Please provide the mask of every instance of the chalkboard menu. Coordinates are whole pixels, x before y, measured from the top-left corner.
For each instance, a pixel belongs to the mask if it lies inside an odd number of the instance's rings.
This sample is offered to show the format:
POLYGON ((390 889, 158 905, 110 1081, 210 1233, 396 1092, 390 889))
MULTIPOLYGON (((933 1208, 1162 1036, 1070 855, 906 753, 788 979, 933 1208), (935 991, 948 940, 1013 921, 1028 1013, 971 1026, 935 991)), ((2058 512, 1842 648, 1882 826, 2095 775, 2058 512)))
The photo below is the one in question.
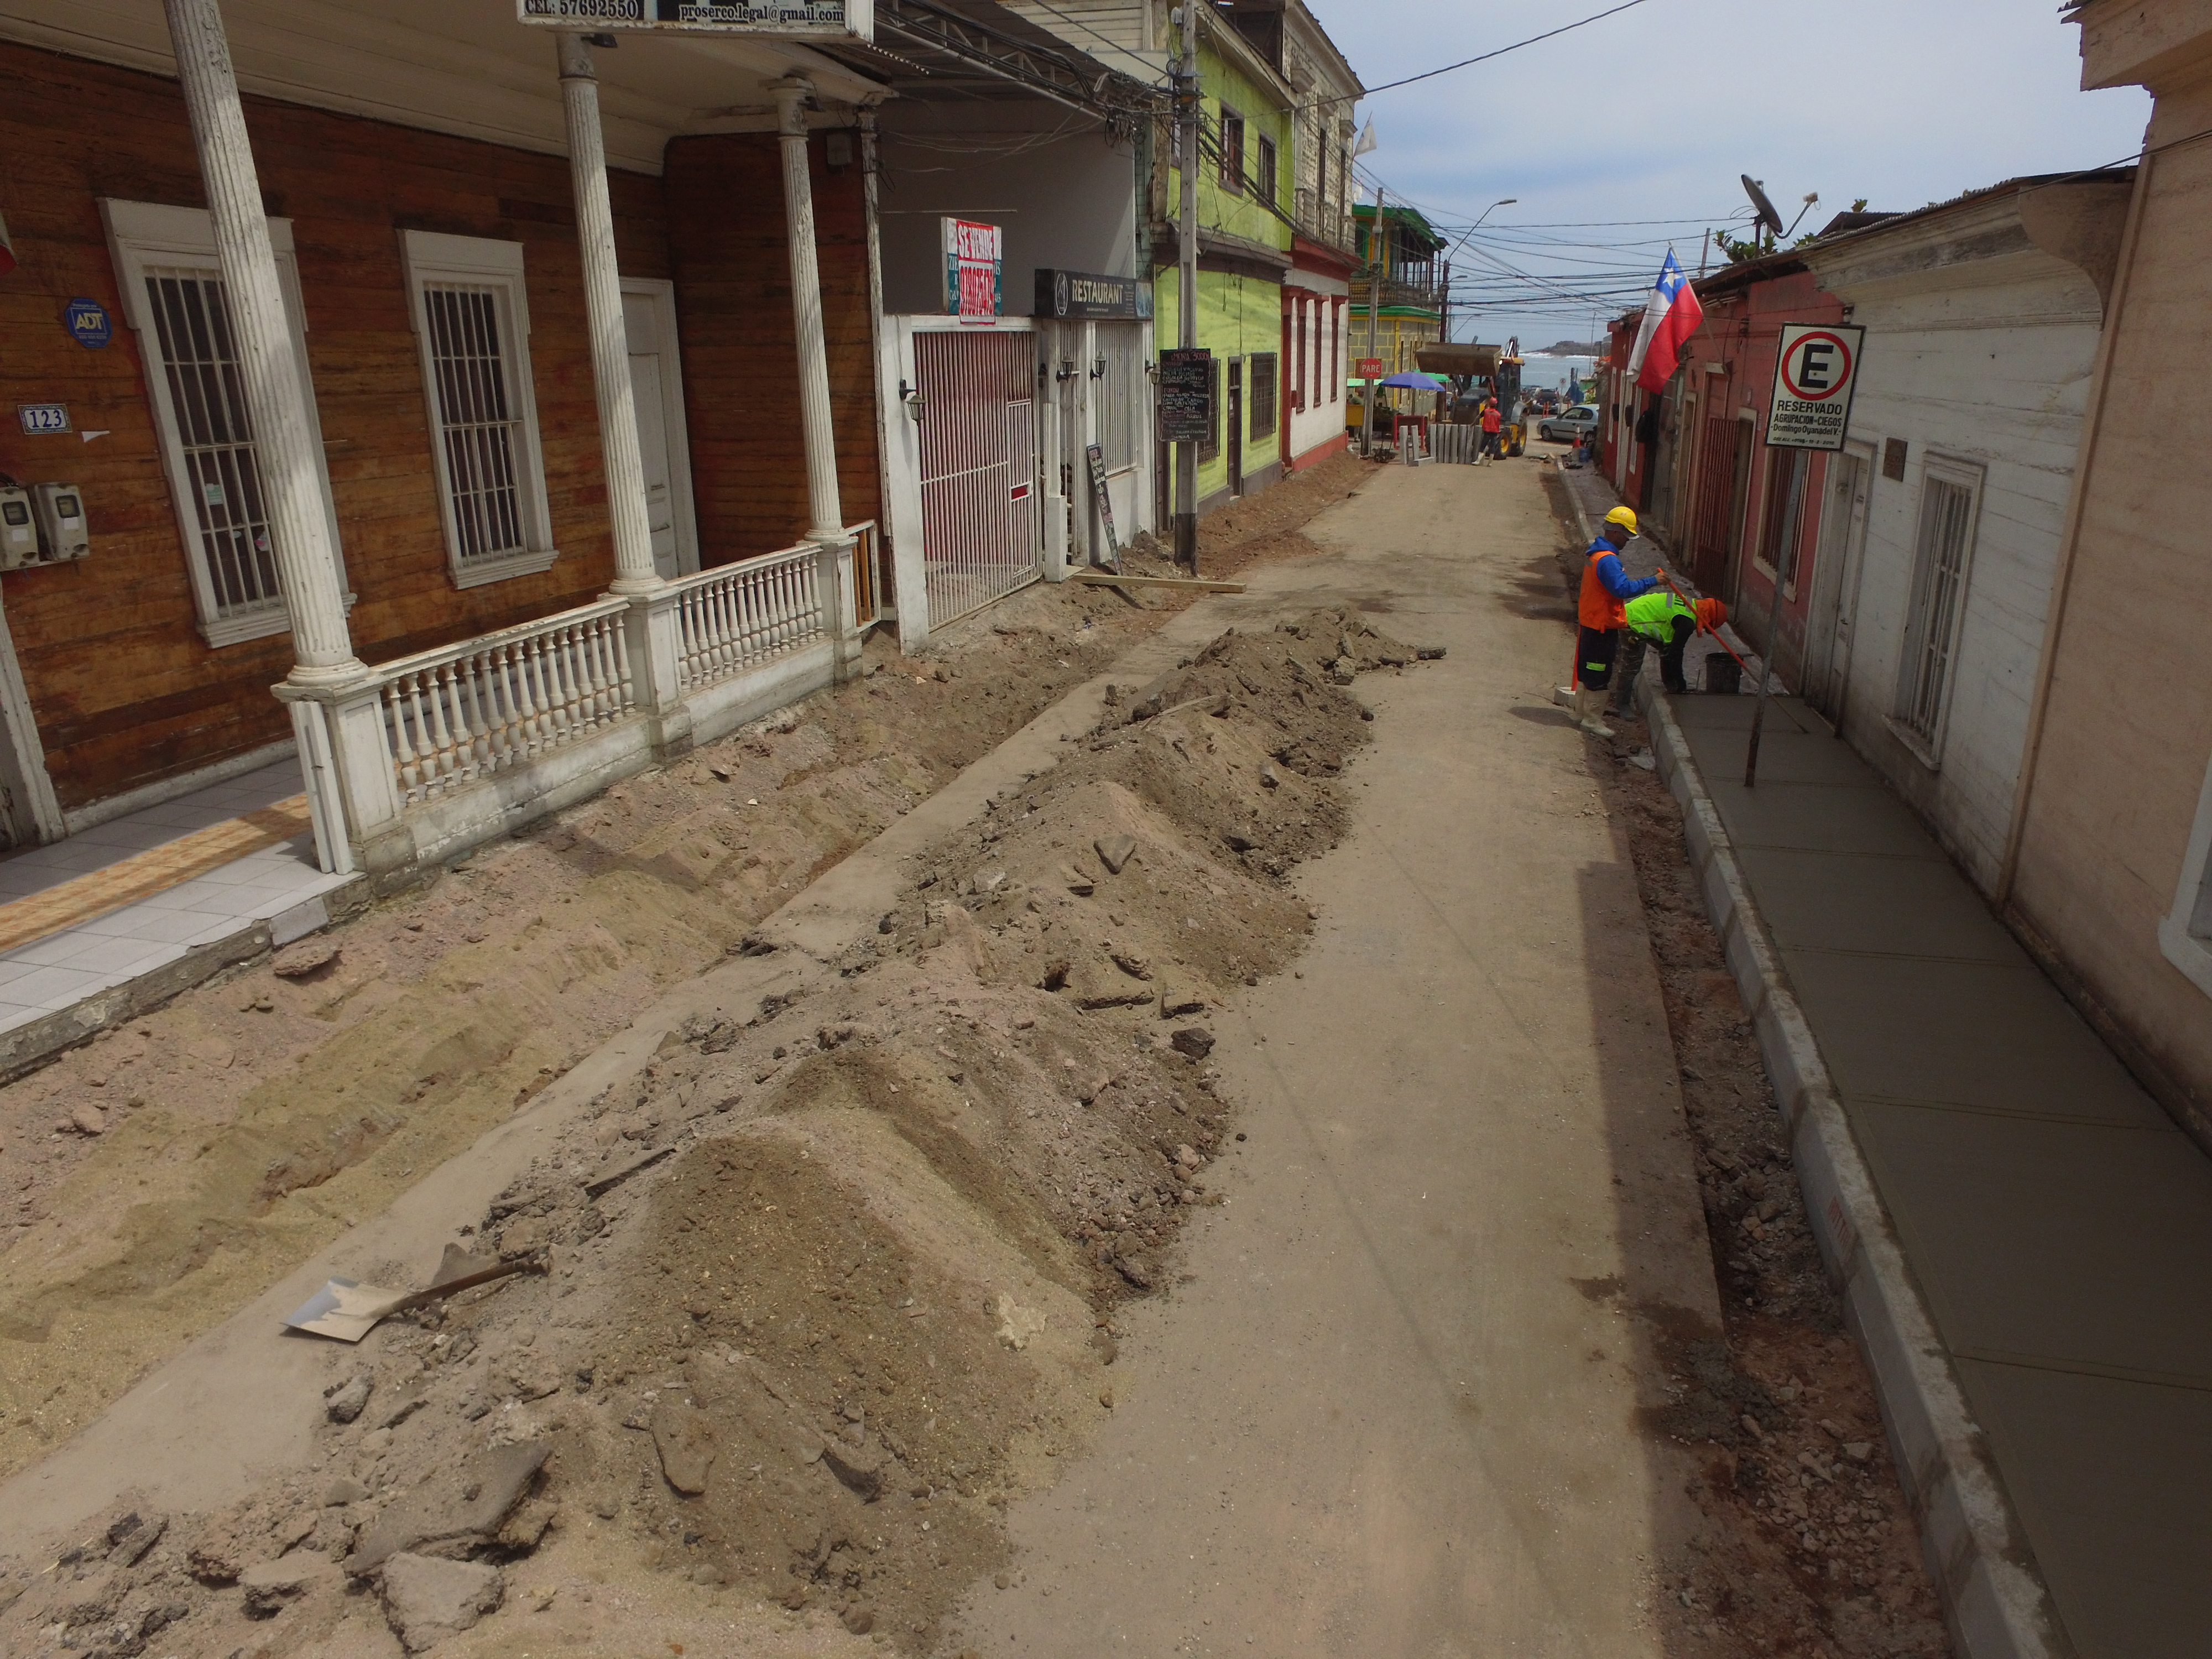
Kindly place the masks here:
POLYGON ((1159 441, 1172 443, 1204 442, 1211 439, 1215 427, 1212 387, 1212 354, 1206 349, 1167 349, 1160 353, 1158 392, 1158 423, 1159 441))

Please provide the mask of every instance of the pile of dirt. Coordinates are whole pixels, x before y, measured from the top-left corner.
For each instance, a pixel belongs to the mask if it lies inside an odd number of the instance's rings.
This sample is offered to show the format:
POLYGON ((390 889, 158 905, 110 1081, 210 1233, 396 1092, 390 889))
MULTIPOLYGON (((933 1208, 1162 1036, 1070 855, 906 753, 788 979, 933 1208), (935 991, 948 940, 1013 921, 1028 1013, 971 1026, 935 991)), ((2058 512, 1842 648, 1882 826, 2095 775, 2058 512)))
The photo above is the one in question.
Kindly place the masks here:
POLYGON ((1951 1651, 1914 1516, 1887 1450, 1873 1379, 1844 1326, 1839 1298, 1826 1278, 1757 1042, 1687 861, 1679 806, 1655 775, 1627 761, 1647 740, 1643 722, 1616 720, 1614 744, 1593 747, 1593 763, 1613 813, 1626 828, 1669 1019, 1723 1304, 1725 1338, 1677 1357, 1686 1395, 1664 1427, 1683 1441, 1710 1448, 1708 1479, 1693 1494, 1715 1533, 1712 1544, 1676 1586, 1678 1607, 1667 1609, 1712 1659, 1763 1659, 1773 1654, 1822 1653, 1850 1659, 1926 1659, 1951 1651))
MULTIPOLYGON (((1212 580, 1233 576, 1260 562, 1310 556, 1322 550, 1303 533, 1303 526, 1321 512, 1350 496, 1370 480, 1382 464, 1366 460, 1347 451, 1289 473, 1266 490, 1240 497, 1199 520, 1199 574, 1212 580)), ((1173 574, 1171 549, 1147 532, 1134 538, 1128 551, 1132 562, 1126 567, 1134 574, 1173 574)))
POLYGON ((610 1548, 694 1592, 923 1652, 977 1576, 1008 1570, 1003 1506, 1047 1483, 1113 1409, 1116 1305, 1173 1288, 1182 1221, 1216 1197, 1206 1173, 1235 1133, 1208 1055, 1221 987, 1280 969, 1302 947, 1312 919, 1283 877, 1340 834, 1346 814, 1334 782, 1367 733, 1352 678, 1415 656, 1345 612, 1319 612, 1265 634, 1228 634, 1152 685, 1129 690, 1061 763, 919 858, 897 904, 836 974, 794 977, 793 991, 694 1018, 632 1080, 613 1086, 467 1231, 475 1250, 551 1265, 386 1322, 355 1351, 335 1351, 320 1471, 275 1482, 221 1515, 178 1518, 164 1544, 124 1565, 92 1546, 0 1612, 0 1646, 58 1622, 88 1654, 137 1654, 156 1629, 180 1651, 304 1651, 354 1626, 389 1627, 414 1650, 448 1640, 507 1595, 550 1607, 561 1584, 588 1585, 610 1548))
POLYGON ((335 953, 316 968, 264 960, 196 989, 0 1091, 0 1474, 39 1456, 97 1414, 133 1379, 513 1112, 664 993, 713 965, 775 908, 1121 653, 1165 612, 1137 612, 1109 591, 1070 586, 1030 588, 936 641, 928 660, 900 658, 880 635, 868 641, 866 678, 826 692, 464 859, 430 882, 320 936, 335 953))

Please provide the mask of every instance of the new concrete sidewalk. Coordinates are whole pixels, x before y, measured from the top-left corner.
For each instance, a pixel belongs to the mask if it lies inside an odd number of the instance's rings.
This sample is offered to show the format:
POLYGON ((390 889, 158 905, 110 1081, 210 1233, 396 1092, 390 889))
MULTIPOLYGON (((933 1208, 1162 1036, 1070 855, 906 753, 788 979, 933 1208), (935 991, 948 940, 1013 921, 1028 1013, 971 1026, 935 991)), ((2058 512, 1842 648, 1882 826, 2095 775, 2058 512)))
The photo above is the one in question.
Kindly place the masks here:
POLYGON ((2064 1633, 2084 1659, 2185 1659, 2212 1645, 2212 1164, 2139 1088, 1871 769, 1792 697, 1770 709, 1755 792, 1741 784, 1751 699, 1688 696, 1653 706, 1655 741, 1685 745, 1762 929, 1802 1015, 1942 1352, 1892 1358, 1894 1367, 1948 1365, 1996 1472, 2064 1633))

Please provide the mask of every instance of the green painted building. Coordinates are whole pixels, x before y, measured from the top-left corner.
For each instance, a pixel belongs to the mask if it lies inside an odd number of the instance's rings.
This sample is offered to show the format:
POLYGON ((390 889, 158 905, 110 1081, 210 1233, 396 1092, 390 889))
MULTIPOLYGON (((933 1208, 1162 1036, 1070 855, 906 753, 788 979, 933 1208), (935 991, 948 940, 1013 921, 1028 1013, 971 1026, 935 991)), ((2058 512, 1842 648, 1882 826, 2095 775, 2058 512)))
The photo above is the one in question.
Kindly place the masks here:
MULTIPOLYGON (((1441 340, 1449 265, 1437 264, 1445 242, 1419 211, 1386 203, 1382 210, 1383 233, 1376 234, 1376 207, 1372 203, 1353 205, 1359 269, 1350 281, 1346 325, 1351 359, 1381 358, 1386 376, 1417 369, 1417 352, 1441 340), (1370 334, 1370 299, 1378 302, 1370 334), (1379 283, 1379 292, 1370 295, 1370 283, 1379 283)), ((1430 404, 1418 394, 1390 393, 1378 410, 1426 408, 1430 404)), ((1364 392, 1364 383, 1353 377, 1348 384, 1364 392)))
MULTIPOLYGON (((1285 418, 1282 376, 1284 276, 1291 264, 1293 172, 1291 125, 1296 97, 1280 70, 1279 11, 1261 7, 1229 12, 1207 4, 1200 9, 1199 69, 1204 102, 1205 136, 1200 144, 1197 344, 1214 353, 1217 383, 1215 441, 1201 447, 1198 491, 1201 513, 1266 487, 1281 475, 1285 418)), ((1158 146, 1151 198, 1156 343, 1163 350, 1181 343, 1180 280, 1177 267, 1182 179, 1170 144, 1158 146)), ((1164 459, 1156 472, 1161 482, 1160 523, 1171 513, 1172 467, 1164 459)))

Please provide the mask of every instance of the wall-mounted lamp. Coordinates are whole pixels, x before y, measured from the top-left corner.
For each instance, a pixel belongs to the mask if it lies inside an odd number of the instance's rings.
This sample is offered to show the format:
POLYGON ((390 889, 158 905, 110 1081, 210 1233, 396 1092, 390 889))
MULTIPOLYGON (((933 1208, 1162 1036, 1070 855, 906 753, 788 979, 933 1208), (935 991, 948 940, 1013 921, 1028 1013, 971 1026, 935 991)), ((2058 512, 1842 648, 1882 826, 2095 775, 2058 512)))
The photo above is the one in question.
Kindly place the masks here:
POLYGON ((1065 382, 1075 377, 1076 368, 1073 360, 1061 360, 1056 377, 1059 381, 1065 382))
POLYGON ((1104 355, 1101 354, 1095 360, 1091 371, 1091 378, 1096 380, 1105 378, 1107 372, 1107 360, 1104 355))
POLYGON ((923 400, 918 390, 912 388, 905 380, 902 379, 899 385, 899 398, 906 410, 917 422, 921 422, 923 408, 923 400))

